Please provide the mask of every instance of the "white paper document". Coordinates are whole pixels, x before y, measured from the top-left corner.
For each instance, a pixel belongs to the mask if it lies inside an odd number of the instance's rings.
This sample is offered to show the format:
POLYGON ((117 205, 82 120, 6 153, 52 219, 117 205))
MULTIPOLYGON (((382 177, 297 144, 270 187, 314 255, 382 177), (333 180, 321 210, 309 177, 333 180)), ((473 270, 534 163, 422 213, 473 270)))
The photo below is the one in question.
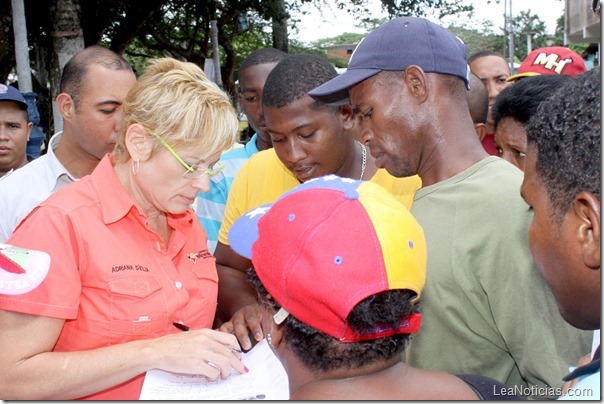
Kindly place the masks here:
POLYGON ((252 350, 242 355, 242 360, 249 370, 248 374, 239 374, 235 371, 226 379, 221 379, 211 382, 200 376, 181 374, 176 374, 155 369, 147 372, 140 396, 140 400, 289 400, 288 380, 284 368, 268 346, 267 341, 263 340, 256 345, 252 350))

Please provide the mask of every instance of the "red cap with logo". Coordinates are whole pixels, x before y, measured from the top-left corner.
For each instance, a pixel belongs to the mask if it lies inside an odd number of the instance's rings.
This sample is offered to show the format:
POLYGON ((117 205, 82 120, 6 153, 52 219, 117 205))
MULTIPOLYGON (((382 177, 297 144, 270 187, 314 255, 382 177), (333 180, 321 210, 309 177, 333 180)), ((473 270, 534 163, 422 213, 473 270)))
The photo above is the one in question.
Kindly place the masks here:
POLYGON ((545 74, 562 74, 570 76, 575 76, 580 74, 587 70, 584 60, 580 55, 568 48, 560 46, 555 46, 551 47, 546 47, 533 50, 522 63, 515 75, 510 76, 507 80, 509 82, 515 81, 524 77, 545 74))

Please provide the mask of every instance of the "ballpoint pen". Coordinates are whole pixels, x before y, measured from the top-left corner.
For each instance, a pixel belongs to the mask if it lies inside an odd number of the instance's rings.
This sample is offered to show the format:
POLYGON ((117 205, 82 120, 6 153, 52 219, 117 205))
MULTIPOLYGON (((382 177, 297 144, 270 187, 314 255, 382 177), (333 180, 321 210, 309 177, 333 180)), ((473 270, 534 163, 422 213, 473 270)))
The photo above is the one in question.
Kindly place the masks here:
POLYGON ((181 323, 175 322, 173 324, 174 328, 175 327, 182 331, 189 331, 190 329, 189 327, 181 323))
MULTIPOLYGON (((186 325, 181 323, 175 322, 172 325, 182 331, 189 331, 190 329, 191 328, 186 325)), ((228 346, 229 349, 234 352, 242 354, 241 353, 243 352, 239 349, 228 346)))

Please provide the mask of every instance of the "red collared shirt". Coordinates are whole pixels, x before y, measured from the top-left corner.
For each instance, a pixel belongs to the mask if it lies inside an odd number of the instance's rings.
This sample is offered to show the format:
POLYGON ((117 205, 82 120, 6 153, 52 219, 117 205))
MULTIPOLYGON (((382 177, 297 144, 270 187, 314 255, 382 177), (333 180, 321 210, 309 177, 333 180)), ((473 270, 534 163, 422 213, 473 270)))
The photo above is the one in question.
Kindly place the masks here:
MULTIPOLYGON (((146 217, 137 207, 116 176, 109 158, 105 156, 93 173, 57 192, 39 206, 20 224, 6 244, 48 252, 51 257, 51 266, 47 277, 36 289, 22 295, 0 296, 0 309, 51 317, 67 319, 56 345, 54 351, 80 351, 135 340, 154 338, 178 331, 171 323, 181 321, 194 328, 208 328, 212 326, 217 303, 217 275, 214 257, 207 250, 207 238, 192 209, 181 215, 168 215, 168 224, 173 230, 167 248, 158 235, 145 226, 146 217)), ((85 398, 105 400, 115 399, 126 400, 138 399, 144 375, 119 386, 85 398)))

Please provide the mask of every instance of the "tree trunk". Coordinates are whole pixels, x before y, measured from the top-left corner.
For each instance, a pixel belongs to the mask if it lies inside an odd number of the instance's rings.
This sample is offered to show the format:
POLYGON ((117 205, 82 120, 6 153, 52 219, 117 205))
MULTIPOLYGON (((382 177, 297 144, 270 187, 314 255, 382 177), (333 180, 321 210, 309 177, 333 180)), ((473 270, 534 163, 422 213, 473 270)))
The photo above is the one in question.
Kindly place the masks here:
POLYGON ((84 42, 83 33, 80 22, 80 13, 79 2, 76 0, 54 0, 51 9, 51 19, 53 28, 51 34, 53 41, 54 52, 52 62, 50 78, 51 84, 51 96, 53 104, 54 132, 62 130, 63 124, 61 115, 58 112, 56 105, 56 97, 59 93, 59 85, 63 67, 72 56, 84 49, 84 42))
POLYGON ((235 106, 238 102, 237 91, 237 87, 234 80, 234 71, 235 69, 237 52, 234 46, 232 41, 227 41, 223 39, 221 43, 225 54, 225 64, 223 67, 223 89, 231 95, 233 99, 235 106))
POLYGON ((7 0, 0 0, 0 26, 3 29, 0 29, 0 83, 6 83, 9 75, 15 64, 14 40, 12 26, 12 13, 11 2, 7 0))
POLYGON ((272 33, 273 47, 277 49, 281 50, 287 53, 288 51, 288 31, 287 26, 289 15, 286 8, 285 0, 274 0, 275 10, 275 14, 272 20, 272 33))
POLYGON ((27 93, 32 92, 32 87, 28 40, 27 37, 27 31, 25 19, 25 10, 23 0, 11 0, 12 7, 13 27, 15 42, 15 54, 19 85, 19 89, 21 93, 27 93))

